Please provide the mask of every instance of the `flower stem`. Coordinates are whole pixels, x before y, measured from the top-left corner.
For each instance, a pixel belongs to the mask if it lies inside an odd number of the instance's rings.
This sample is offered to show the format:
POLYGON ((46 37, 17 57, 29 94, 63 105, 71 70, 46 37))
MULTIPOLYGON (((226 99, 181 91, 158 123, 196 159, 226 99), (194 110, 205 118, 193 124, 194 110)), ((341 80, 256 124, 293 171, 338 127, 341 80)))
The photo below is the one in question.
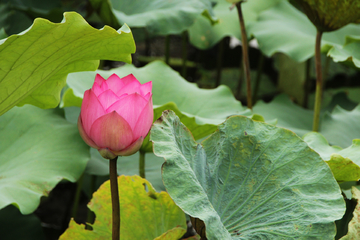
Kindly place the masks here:
POLYGON ((140 177, 145 178, 145 152, 141 151, 139 151, 139 173, 140 177))
POLYGON ((316 76, 316 86, 315 105, 314 110, 313 127, 313 131, 317 132, 319 129, 320 114, 321 106, 323 81, 322 77, 321 62, 321 42, 322 32, 318 30, 317 32, 315 48, 315 56, 316 76))
POLYGON ((117 168, 117 157, 114 157, 116 158, 110 160, 109 168, 110 170, 110 185, 111 189, 112 209, 112 240, 119 240, 120 238, 120 208, 119 191, 118 187, 117 168))
POLYGON ((246 78, 247 92, 247 107, 251 109, 252 109, 252 96, 251 85, 250 68, 248 52, 248 45, 246 32, 245 25, 242 12, 241 5, 242 1, 236 3, 236 6, 238 13, 240 23, 241 33, 242 46, 243 60, 243 64, 246 78))

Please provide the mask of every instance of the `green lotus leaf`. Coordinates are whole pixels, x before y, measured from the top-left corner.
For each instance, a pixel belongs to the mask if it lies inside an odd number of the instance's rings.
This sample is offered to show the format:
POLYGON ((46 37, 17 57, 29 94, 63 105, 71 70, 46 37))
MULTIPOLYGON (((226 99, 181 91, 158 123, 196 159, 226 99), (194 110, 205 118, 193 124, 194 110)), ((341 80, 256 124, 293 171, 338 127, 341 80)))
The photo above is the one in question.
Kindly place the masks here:
POLYGON ((234 116, 227 119, 223 124, 219 125, 218 130, 200 144, 196 143, 188 129, 183 125, 173 112, 165 111, 160 119, 156 121, 151 130, 151 139, 154 145, 154 153, 166 160, 162 168, 162 175, 164 184, 170 196, 183 211, 194 218, 200 219, 205 223, 207 239, 292 239, 296 238, 329 239, 333 238, 335 234, 335 227, 334 220, 341 218, 345 211, 344 201, 338 185, 326 163, 298 137, 293 132, 241 116, 234 116))
MULTIPOLYGON (((216 0, 212 1, 216 4, 213 9, 215 15, 218 17, 219 21, 217 24, 213 25, 203 16, 198 16, 195 22, 189 29, 189 38, 191 43, 195 46, 200 49, 207 49, 213 46, 226 36, 232 36, 241 39, 241 35, 238 14, 235 8, 230 10, 231 5, 229 2, 222 0, 216 0)), ((252 0, 246 2, 242 4, 242 9, 246 26, 247 28, 252 22, 256 21, 258 14, 268 8, 283 0, 252 0)), ((250 33, 248 31, 248 37, 250 37, 250 33)))
POLYGON ((337 46, 332 47, 328 53, 329 56, 332 57, 335 62, 342 62, 346 61, 350 59, 357 68, 360 68, 360 39, 358 38, 354 38, 348 37, 345 45, 341 47, 337 46))
POLYGON ((123 1, 115 0, 108 1, 96 0, 90 0, 93 7, 98 13, 105 24, 115 27, 125 23, 129 24, 130 27, 145 27, 148 32, 152 35, 161 35, 178 34, 188 29, 194 22, 197 17, 201 15, 205 17, 212 25, 216 20, 216 19, 212 11, 211 2, 207 0, 189 0, 175 1, 153 0, 142 1, 122 0, 123 1))
POLYGON ((75 182, 83 172, 89 159, 89 148, 83 141, 79 135, 77 126, 66 121, 63 116, 63 111, 58 109, 45 110, 29 105, 21 107, 16 107, 6 113, 0 117, 0 199, 0 209, 10 204, 16 205, 23 214, 28 214, 34 211, 40 203, 41 196, 46 196, 62 179, 66 179, 75 182))
POLYGON ((337 145, 344 148, 350 146, 353 140, 359 138, 360 131, 360 127, 359 123, 360 119, 360 105, 359 105, 351 111, 348 111, 338 106, 337 105, 331 113, 326 112, 322 118, 320 129, 320 133, 326 138, 331 145, 337 145))
POLYGON ((330 167, 333 173, 335 178, 338 182, 353 181, 357 181, 360 177, 360 140, 353 140, 353 144, 349 147, 345 149, 337 146, 330 146, 325 138, 320 133, 312 132, 307 134, 303 137, 304 141, 315 151, 325 160, 330 167))
POLYGON ((32 104, 44 108, 52 108, 57 106, 59 102, 61 89, 65 86, 67 73, 81 71, 92 71, 97 69, 100 59, 116 60, 120 61, 131 62, 131 55, 135 50, 135 44, 130 29, 125 25, 117 31, 107 26, 100 30, 94 29, 78 14, 74 12, 66 12, 62 23, 52 23, 44 19, 36 19, 32 27, 20 35, 13 35, 6 39, 0 40, 0 63, 1 67, 0 76, 0 115, 16 105, 32 104))
MULTIPOLYGON (((304 14, 298 10, 287 1, 281 1, 280 3, 260 13, 256 22, 253 22, 248 28, 248 32, 252 34, 258 40, 260 50, 268 56, 272 56, 275 52, 282 52, 299 62, 305 61, 314 55, 315 49, 316 28, 314 26, 304 14)), ((353 37, 360 36, 360 25, 350 24, 349 25, 331 33, 324 33, 322 39, 322 52, 327 53, 331 48, 336 47, 341 48, 346 42, 346 37, 349 36, 353 37)), ((354 53, 349 56, 352 56, 357 53, 354 53)))
POLYGON ((360 167, 350 159, 342 156, 338 154, 335 153, 331 155, 331 159, 327 162, 333 173, 335 178, 338 182, 342 182, 357 181, 360 177, 360 167))
MULTIPOLYGON (((185 214, 175 204, 166 192, 157 193, 150 183, 146 180, 138 176, 118 176, 119 193, 120 197, 120 240, 134 239, 151 240, 155 239, 162 240, 179 239, 186 231, 186 223, 185 214)), ((70 222, 69 227, 60 238, 60 240, 73 239, 79 240, 104 239, 111 239, 111 229, 112 209, 110 189, 110 181, 105 181, 93 195, 92 201, 87 206, 95 213, 96 217, 94 224, 86 223, 92 227, 92 230, 86 230, 83 224, 78 225, 73 219, 70 222)))
POLYGON ((360 234, 360 190, 353 186, 351 190, 353 198, 354 199, 357 201, 357 204, 354 210, 352 219, 349 223, 348 228, 348 233, 339 240, 357 240, 360 234))
POLYGON ((360 1, 358 0, 301 0, 296 0, 302 7, 304 11, 312 22, 319 30, 324 32, 329 31, 333 31, 345 26, 350 23, 360 23, 360 1))
POLYGON ((314 150, 326 161, 330 160, 333 153, 339 153, 342 149, 341 147, 337 146, 330 146, 328 142, 324 136, 317 132, 312 132, 308 133, 303 136, 303 140, 314 150))
POLYGON ((265 103, 262 101, 258 101, 253 110, 254 113, 259 114, 263 116, 266 122, 277 119, 277 123, 276 126, 283 127, 292 131, 301 136, 309 132, 312 128, 313 114, 311 110, 308 110, 301 107, 292 102, 286 95, 282 94, 275 97, 274 100, 269 103, 265 103))
MULTIPOLYGON (((166 109, 171 109, 177 112, 184 123, 193 133, 196 139, 202 138, 212 133, 216 129, 216 125, 222 122, 230 115, 242 115, 251 116, 251 111, 243 107, 240 102, 234 98, 229 88, 224 86, 209 90, 199 88, 194 84, 188 82, 163 62, 155 61, 141 68, 136 68, 132 65, 128 65, 107 71, 85 72, 69 74, 67 81, 69 88, 65 91, 62 102, 63 106, 76 106, 80 107, 80 100, 83 96, 84 91, 92 87, 97 72, 106 78, 115 73, 121 77, 125 76, 131 73, 142 83, 152 81, 153 86, 154 119, 160 117, 162 111, 166 109)), ((144 140, 143 151, 152 152, 151 144, 144 140)))

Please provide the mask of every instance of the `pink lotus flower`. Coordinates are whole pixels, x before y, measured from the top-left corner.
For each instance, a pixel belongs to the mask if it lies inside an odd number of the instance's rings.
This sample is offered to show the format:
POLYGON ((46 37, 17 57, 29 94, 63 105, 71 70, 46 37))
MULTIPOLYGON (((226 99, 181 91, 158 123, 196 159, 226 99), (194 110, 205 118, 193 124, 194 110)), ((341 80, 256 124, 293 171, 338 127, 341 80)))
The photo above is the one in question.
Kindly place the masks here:
POLYGON ((85 91, 78 123, 79 132, 84 141, 90 146, 99 150, 100 154, 105 158, 112 159, 118 156, 126 156, 131 155, 139 150, 145 137, 149 131, 153 121, 152 86, 152 81, 142 84, 131 74, 120 79, 115 73, 106 80, 97 73, 92 89, 85 91))

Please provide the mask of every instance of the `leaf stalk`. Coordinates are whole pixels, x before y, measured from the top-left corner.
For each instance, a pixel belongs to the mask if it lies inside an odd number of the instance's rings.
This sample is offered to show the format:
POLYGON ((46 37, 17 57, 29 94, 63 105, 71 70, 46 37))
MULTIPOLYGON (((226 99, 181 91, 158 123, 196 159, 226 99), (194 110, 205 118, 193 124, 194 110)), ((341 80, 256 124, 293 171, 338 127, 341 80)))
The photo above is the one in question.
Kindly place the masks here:
POLYGON ((247 107, 252 110, 252 98, 251 83, 250 68, 248 50, 248 45, 246 32, 245 25, 242 12, 241 5, 244 1, 241 1, 235 4, 238 12, 239 19, 241 32, 242 47, 243 57, 243 63, 246 80, 247 92, 247 107))
POLYGON ((145 152, 143 151, 139 151, 139 173, 140 177, 145 178, 145 152))
POLYGON ((313 127, 313 131, 318 132, 319 130, 320 115, 322 96, 323 80, 321 62, 321 44, 322 32, 318 30, 317 33, 316 37, 315 50, 315 57, 316 77, 316 84, 315 103, 314 110, 313 127))
POLYGON ((115 157, 115 158, 110 160, 109 166, 110 174, 110 187, 111 191, 112 209, 112 240, 119 240, 120 238, 120 208, 119 191, 118 187, 117 168, 117 158, 119 157, 115 157))

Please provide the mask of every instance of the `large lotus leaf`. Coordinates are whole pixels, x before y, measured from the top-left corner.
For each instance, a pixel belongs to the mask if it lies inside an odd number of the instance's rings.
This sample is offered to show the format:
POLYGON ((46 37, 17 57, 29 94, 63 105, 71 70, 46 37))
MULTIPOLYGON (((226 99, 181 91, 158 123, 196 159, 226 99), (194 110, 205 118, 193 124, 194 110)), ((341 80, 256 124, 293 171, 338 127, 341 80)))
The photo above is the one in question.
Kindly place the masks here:
POLYGON ((127 23, 131 27, 145 27, 151 35, 159 35, 178 34, 188 29, 194 22, 199 15, 205 15, 208 21, 213 23, 216 19, 212 11, 211 2, 207 0, 187 0, 177 1, 155 0, 138 1, 128 0, 113 0, 109 1, 95 0, 90 0, 92 5, 106 24, 112 24, 116 26, 119 24, 127 23))
POLYGON ((17 208, 12 205, 10 205, 0 210, 0 235, 2 240, 26 239, 27 240, 43 240, 45 239, 43 231, 41 226, 41 222, 38 217, 33 214, 25 215, 21 214, 17 208))
POLYGON ((360 23, 360 1, 358 0, 301 0, 296 0, 302 7, 304 11, 316 27, 321 31, 331 31, 336 30, 350 23, 360 23))
MULTIPOLYGON (((301 62, 313 56, 315 51, 316 28, 303 13, 298 10, 286 1, 281 1, 280 3, 267 10, 260 13, 257 21, 252 23, 248 28, 248 32, 254 35, 259 44, 259 47, 266 55, 271 56, 277 52, 283 52, 295 60, 301 62)), ((331 33, 324 33, 322 40, 322 52, 328 52, 330 48, 335 46, 340 47, 345 44, 346 36, 360 36, 360 25, 350 24, 349 25, 331 33)))
POLYGON ((356 187, 352 187, 352 190, 351 190, 353 198, 354 199, 358 202, 357 203, 353 213, 353 217, 348 226, 348 233, 343 237, 339 240, 356 240, 359 238, 360 232, 360 189, 359 191, 356 187))
POLYGON ((205 223, 207 239, 292 239, 296 238, 329 239, 333 238, 335 234, 334 220, 341 218, 345 210, 344 202, 338 185, 326 163, 298 137, 293 132, 241 116, 235 116, 228 118, 226 122, 220 125, 216 132, 200 144, 196 143, 190 133, 173 112, 166 111, 163 115, 154 125, 151 131, 151 141, 153 141, 155 154, 164 157, 166 161, 162 168, 162 175, 164 184, 169 194, 179 207, 192 217, 200 219, 205 223))
POLYGON ((88 147, 83 141, 79 135, 77 126, 66 121, 63 116, 63 112, 57 109, 49 110, 43 110, 30 105, 20 107, 16 107, 0 117, 0 199, 0 209, 10 204, 16 204, 23 214, 28 214, 34 211, 37 207, 40 201, 41 196, 47 196, 49 192, 57 183, 63 179, 67 179, 74 182, 78 179, 84 170, 89 159, 88 147))
MULTIPOLYGON (((175 111, 180 115, 182 120, 193 133, 196 139, 202 138, 210 134, 216 129, 216 125, 222 122, 230 115, 243 115, 250 116, 251 112, 243 107, 240 102, 235 99, 228 87, 222 86, 212 90, 198 88, 196 85, 188 82, 163 62, 157 61, 149 64, 141 68, 136 68, 132 65, 126 65, 122 67, 108 71, 95 71, 106 78, 115 73, 121 77, 125 76, 131 73, 142 83, 152 81, 153 85, 153 98, 155 118, 159 117, 161 112, 166 109, 171 109, 175 111)), ((96 72, 82 72, 69 74, 67 81, 69 88, 64 94, 63 99, 63 106, 79 106, 85 90, 91 88, 95 77, 96 72)), ((151 147, 147 144, 142 150, 151 151, 151 147)))
MULTIPOLYGON (((185 214, 175 204, 166 192, 157 193, 150 183, 145 179, 138 176, 119 176, 118 179, 120 202, 120 240, 127 240, 132 239, 151 240, 155 239, 162 240, 179 239, 186 231, 186 223, 185 214), (168 238, 173 235, 173 238, 168 238)), ((70 221, 69 227, 60 238, 60 240, 70 239, 83 240, 90 240, 111 239, 111 231, 112 209, 110 190, 110 181, 105 181, 93 195, 91 202, 87 205, 95 213, 96 217, 94 224, 86 223, 94 229, 90 230, 86 230, 83 224, 79 225, 73 220, 70 221)))
POLYGON ((354 38, 348 37, 345 45, 341 47, 337 46, 334 46, 328 53, 329 56, 332 57, 335 62, 342 62, 351 59, 355 66, 359 68, 360 68, 360 38, 354 38))
POLYGON ((310 132, 303 137, 304 141, 315 151, 327 162, 331 169, 333 173, 335 178, 338 182, 351 181, 357 181, 360 177, 360 140, 357 139, 353 140, 353 144, 349 147, 345 149, 337 146, 330 146, 325 138, 319 133, 314 132, 310 132))
POLYGON ((36 19, 31 27, 24 33, 20 35, 13 35, 6 39, 0 41, 0 63, 1 67, 0 76, 0 115, 16 105, 22 105, 28 103, 44 108, 56 107, 60 99, 60 91, 65 85, 67 73, 81 71, 93 71, 98 67, 99 59, 105 59, 131 62, 131 55, 135 50, 135 46, 133 38, 129 28, 125 25, 118 32, 110 27, 105 27, 101 30, 94 29, 78 14, 74 12, 69 12, 64 14, 64 22, 55 24, 43 19, 36 19))
MULTIPOLYGON (((204 16, 198 16, 195 22, 189 29, 189 38, 191 43, 195 46, 200 49, 206 49, 211 47, 221 40, 223 38, 227 36, 232 36, 241 39, 241 35, 238 14, 236 9, 230 10, 231 4, 226 1, 222 0, 214 0, 213 2, 217 4, 213 8, 215 15, 219 18, 219 22, 213 26, 204 16)), ((256 21, 258 14, 262 11, 274 5, 283 0, 252 0, 246 2, 242 4, 242 8, 244 16, 245 23, 247 28, 251 22, 256 21)), ((250 34, 248 31, 248 37, 250 34)))
POLYGON ((320 127, 320 131, 329 142, 332 145, 337 145, 341 147, 347 147, 351 145, 353 139, 360 139, 360 124, 359 126, 360 118, 360 105, 359 105, 351 111, 345 110, 337 105, 331 113, 325 113, 322 119, 320 127))
POLYGON ((315 151, 326 161, 330 160, 333 153, 337 153, 341 151, 342 149, 341 147, 337 146, 330 146, 327 140, 320 133, 316 132, 310 132, 303 136, 303 140, 315 151))
POLYGON ((300 136, 302 136, 312 130, 313 112, 310 110, 308 110, 301 107, 292 102, 286 95, 278 95, 273 101, 269 103, 265 103, 259 100, 253 109, 254 113, 259 114, 263 116, 266 122, 268 122, 274 119, 277 119, 277 126, 286 128, 294 132, 300 136))

